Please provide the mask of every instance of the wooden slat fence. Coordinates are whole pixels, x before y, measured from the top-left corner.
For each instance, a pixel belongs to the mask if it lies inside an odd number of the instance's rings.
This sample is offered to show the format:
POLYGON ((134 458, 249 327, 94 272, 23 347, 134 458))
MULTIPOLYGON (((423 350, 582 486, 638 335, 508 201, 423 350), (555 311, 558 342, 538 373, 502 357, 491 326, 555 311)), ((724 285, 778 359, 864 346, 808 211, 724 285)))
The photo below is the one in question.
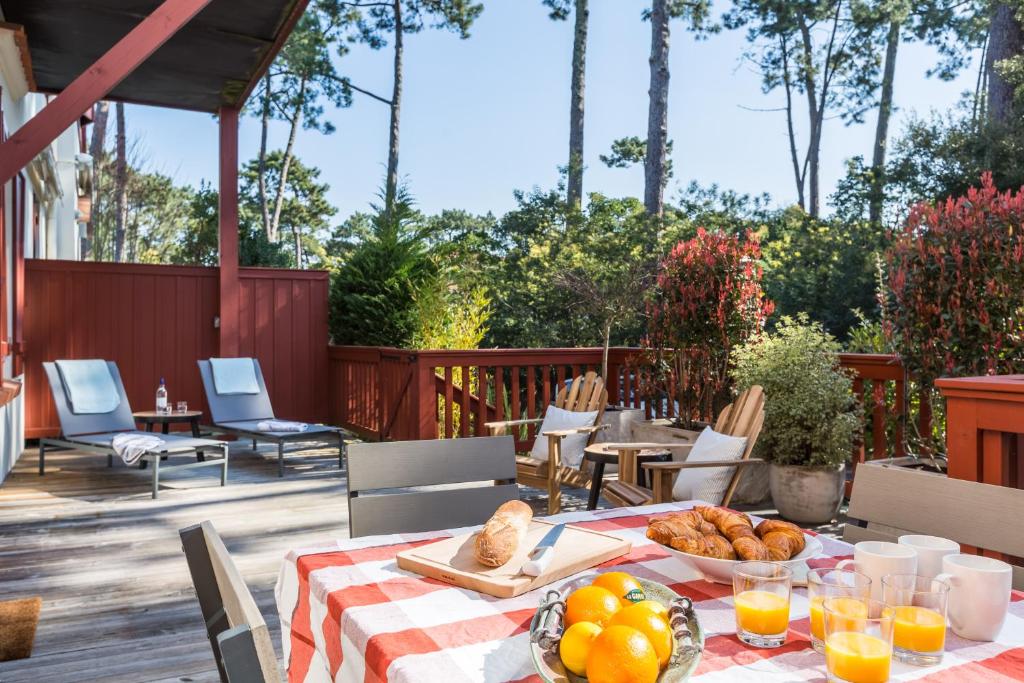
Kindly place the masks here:
MULTIPOLYGON (((487 349, 460 351, 421 351, 368 347, 330 347, 331 420, 375 439, 423 439, 464 437, 485 434, 485 422, 539 417, 564 382, 589 370, 601 371, 601 348, 518 349, 487 349)), ((855 373, 855 391, 865 407, 867 418, 866 439, 855 447, 853 462, 904 454, 903 441, 907 384, 904 369, 895 356, 864 354, 842 354, 841 363, 855 373)), ((644 408, 648 417, 673 417, 672 401, 643 401, 640 376, 635 359, 637 348, 611 348, 607 381, 610 404, 644 408)), ((517 449, 528 450, 537 432, 533 426, 517 432, 517 449)))
MULTIPOLYGON (((219 306, 218 269, 212 268, 158 265, 101 263, 30 259, 26 263, 25 359, 26 438, 57 435, 59 427, 41 363, 54 359, 99 358, 117 361, 133 410, 151 410, 160 376, 166 379, 172 403, 183 400, 206 411, 196 360, 218 354, 218 329, 214 326, 219 306)), ((276 411, 283 417, 312 421, 326 421, 329 403, 327 387, 327 272, 252 268, 240 270, 240 355, 253 355, 260 360, 276 411)))

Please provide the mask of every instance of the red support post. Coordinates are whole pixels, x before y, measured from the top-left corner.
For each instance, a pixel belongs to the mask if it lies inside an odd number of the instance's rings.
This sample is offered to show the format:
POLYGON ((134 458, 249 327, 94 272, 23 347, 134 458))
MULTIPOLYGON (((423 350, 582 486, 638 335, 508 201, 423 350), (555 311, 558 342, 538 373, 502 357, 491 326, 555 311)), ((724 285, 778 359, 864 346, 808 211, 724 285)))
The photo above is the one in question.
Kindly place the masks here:
POLYGON ((31 119, 0 146, 0 186, 7 182, 100 99, 104 97, 212 0, 166 0, 69 85, 39 113, 31 119))
POLYGON ((238 108, 222 107, 219 116, 220 167, 219 174, 219 276, 220 307, 219 352, 222 357, 233 357, 239 354, 239 305, 240 301, 239 276, 238 157, 238 134, 239 112, 238 108))

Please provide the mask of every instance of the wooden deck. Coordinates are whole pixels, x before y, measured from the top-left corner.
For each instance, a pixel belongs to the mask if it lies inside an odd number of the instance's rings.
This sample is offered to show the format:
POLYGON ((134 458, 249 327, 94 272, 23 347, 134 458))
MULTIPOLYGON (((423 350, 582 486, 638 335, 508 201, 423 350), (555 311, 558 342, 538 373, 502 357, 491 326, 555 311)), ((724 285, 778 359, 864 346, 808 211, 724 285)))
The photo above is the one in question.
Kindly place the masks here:
MULTIPOLYGON (((66 453, 47 454, 47 475, 37 476, 37 452, 28 449, 0 490, 0 600, 42 595, 43 607, 32 659, 0 663, 0 682, 81 681, 214 681, 218 678, 177 533, 178 529, 209 518, 219 530, 269 625, 279 652, 280 640, 273 590, 282 558, 289 549, 348 535, 345 478, 337 469, 336 451, 311 451, 305 456, 286 460, 285 479, 276 477, 276 456, 265 450, 263 457, 254 455, 243 442, 233 443, 229 486, 219 488, 216 467, 167 474, 158 501, 151 500, 149 473, 117 463, 111 471, 101 456, 66 453)), ((563 499, 566 509, 581 509, 586 499, 565 490, 563 499)), ((524 495, 539 513, 543 502, 537 491, 526 489, 524 495)))

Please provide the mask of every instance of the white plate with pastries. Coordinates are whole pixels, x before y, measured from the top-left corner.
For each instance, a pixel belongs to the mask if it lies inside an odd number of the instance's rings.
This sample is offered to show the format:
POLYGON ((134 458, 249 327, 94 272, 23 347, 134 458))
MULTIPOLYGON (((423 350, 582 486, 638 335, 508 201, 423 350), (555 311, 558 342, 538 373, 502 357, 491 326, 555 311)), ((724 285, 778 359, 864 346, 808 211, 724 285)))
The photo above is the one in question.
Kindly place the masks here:
MULTIPOLYGON (((748 542, 756 546, 758 540, 762 545, 768 540, 769 557, 757 556, 746 559, 764 559, 778 562, 792 569, 794 573, 794 585, 802 585, 806 583, 807 561, 820 555, 824 548, 819 540, 791 523, 770 519, 767 524, 756 523, 746 514, 711 506, 699 506, 690 511, 654 516, 650 521, 648 537, 662 545, 666 551, 695 568, 707 580, 718 583, 731 584, 733 567, 745 559, 737 555, 735 560, 713 556, 727 553, 734 544, 728 540, 722 532, 722 524, 715 525, 706 519, 704 524, 690 522, 701 516, 701 511, 717 523, 723 518, 738 523, 744 519, 757 538, 748 542), (665 542, 666 535, 651 535, 650 530, 657 522, 671 517, 675 518, 670 524, 679 530, 681 540, 665 542), (692 532, 684 530, 687 525, 708 539, 703 540, 692 534, 694 541, 688 544, 686 540, 692 532), (704 555, 683 551, 681 547, 699 550, 710 554, 704 555), (768 536, 774 531, 791 537, 786 541, 779 536, 768 536), (797 532, 803 539, 802 544, 794 537, 797 532), (798 548, 798 553, 787 552, 798 548), (708 512, 716 509, 722 512, 708 512), (711 526, 717 527, 712 533, 711 526)), ((732 528, 726 527, 725 531, 734 532, 732 528)), ((731 551, 735 556, 736 550, 734 546, 731 551)))

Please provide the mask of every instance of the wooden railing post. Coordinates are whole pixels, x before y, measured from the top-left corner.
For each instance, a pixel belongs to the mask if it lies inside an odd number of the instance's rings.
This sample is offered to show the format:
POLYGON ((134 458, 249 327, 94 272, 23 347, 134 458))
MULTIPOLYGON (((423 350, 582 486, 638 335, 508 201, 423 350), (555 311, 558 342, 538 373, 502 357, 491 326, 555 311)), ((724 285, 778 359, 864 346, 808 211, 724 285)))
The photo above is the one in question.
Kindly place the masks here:
MULTIPOLYGON (((413 352, 411 363, 412 379, 407 393, 411 403, 411 409, 410 414, 413 422, 409 425, 411 432, 407 438, 420 439, 438 439, 437 418, 437 408, 435 370, 433 362, 425 358, 423 354, 413 352)), ((464 414, 461 419, 469 419, 464 414)), ((466 379, 463 380, 465 389, 466 379)))

